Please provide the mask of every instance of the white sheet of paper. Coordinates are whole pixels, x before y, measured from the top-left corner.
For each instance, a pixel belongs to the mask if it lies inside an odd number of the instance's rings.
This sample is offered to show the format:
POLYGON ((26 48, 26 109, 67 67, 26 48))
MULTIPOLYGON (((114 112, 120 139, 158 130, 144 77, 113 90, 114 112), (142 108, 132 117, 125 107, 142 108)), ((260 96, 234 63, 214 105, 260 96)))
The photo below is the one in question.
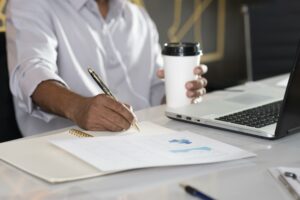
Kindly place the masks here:
POLYGON ((124 136, 111 136, 105 137, 87 138, 50 141, 55 145, 70 153, 102 171, 107 171, 124 170, 151 167, 165 166, 180 165, 199 164, 226 161, 255 156, 254 154, 238 148, 209 138, 185 131, 186 132, 177 132, 166 134, 147 135, 141 134, 136 134, 124 136))

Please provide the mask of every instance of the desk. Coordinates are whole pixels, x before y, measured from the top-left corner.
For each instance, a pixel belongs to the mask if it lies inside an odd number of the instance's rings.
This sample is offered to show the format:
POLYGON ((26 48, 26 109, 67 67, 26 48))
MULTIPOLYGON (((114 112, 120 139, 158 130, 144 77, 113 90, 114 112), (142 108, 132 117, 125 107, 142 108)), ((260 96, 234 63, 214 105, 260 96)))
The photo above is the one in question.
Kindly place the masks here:
MULTIPOLYGON (((230 162, 214 164, 174 167, 157 168, 136 170, 100 177, 78 181, 60 184, 49 184, 23 172, 16 169, 5 163, 0 161, 0 199, 32 199, 36 200, 45 199, 49 200, 56 199, 67 199, 77 200, 101 199, 118 200, 137 199, 150 200, 163 199, 168 200, 195 199, 188 195, 178 186, 178 182, 185 181, 191 181, 199 188, 203 191, 218 199, 250 199, 270 199, 274 200, 291 199, 288 193, 276 183, 266 169, 277 166, 300 166, 299 151, 300 153, 300 134, 296 134, 279 140, 273 141, 265 140, 257 138, 195 125, 174 121, 169 119, 164 116, 164 106, 160 106, 136 112, 140 120, 147 120, 175 130, 188 130, 230 144, 234 145, 257 154, 258 157, 230 162)), ((272 85, 285 76, 278 77, 261 81, 263 83, 272 85)), ((219 95, 224 95, 224 92, 216 92, 208 95, 206 100, 211 98, 215 98, 219 95)))

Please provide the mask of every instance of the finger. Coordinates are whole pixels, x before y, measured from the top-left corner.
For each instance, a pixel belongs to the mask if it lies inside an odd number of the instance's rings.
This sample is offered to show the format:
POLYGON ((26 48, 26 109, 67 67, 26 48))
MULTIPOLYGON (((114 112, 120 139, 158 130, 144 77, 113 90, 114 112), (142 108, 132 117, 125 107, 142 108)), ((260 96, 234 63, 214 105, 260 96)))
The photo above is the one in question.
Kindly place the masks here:
POLYGON ((199 90, 200 94, 200 96, 204 96, 207 92, 206 88, 203 88, 199 90))
MULTIPOLYGON (((91 113, 90 113, 86 116, 85 117, 85 121, 80 127, 86 130, 95 131, 111 131, 111 126, 109 125, 110 123, 111 122, 107 123, 107 121, 104 117, 97 115, 95 115, 91 113)), ((103 109, 98 112, 99 114, 103 109)))
POLYGON ((206 94, 206 90, 207 89, 203 88, 202 89, 194 91, 190 91, 190 90, 186 92, 187 97, 192 98, 197 98, 206 94))
POLYGON ((114 100, 115 99, 107 98, 105 102, 104 106, 109 109, 112 110, 124 118, 128 123, 132 124, 132 123, 135 118, 134 114, 127 108, 121 103, 114 100))
POLYGON ((186 94, 188 98, 196 98, 200 96, 200 92, 198 91, 187 91, 186 94))
POLYGON ((109 126, 108 128, 113 131, 118 131, 127 130, 131 125, 131 123, 126 120, 123 116, 118 113, 115 112, 115 111, 108 108, 105 108, 101 113, 103 119, 107 120, 109 126))
POLYGON ((187 82, 185 87, 187 88, 185 89, 192 90, 196 90, 206 87, 207 83, 207 80, 204 78, 200 78, 199 80, 195 80, 187 82))
POLYGON ((102 116, 100 121, 98 118, 97 122, 94 123, 93 126, 92 126, 87 130, 96 131, 109 131, 114 132, 118 131, 118 132, 123 130, 122 127, 120 127, 115 124, 114 124, 108 120, 103 117, 102 116))
POLYGON ((203 98, 200 96, 201 97, 193 98, 191 102, 192 104, 196 104, 201 102, 203 98))
POLYGON ((201 64, 201 65, 194 68, 194 74, 197 75, 202 75, 206 73, 207 73, 208 70, 207 65, 205 65, 201 64))
POLYGON ((156 73, 157 77, 160 79, 164 79, 165 77, 164 69, 158 69, 156 73))

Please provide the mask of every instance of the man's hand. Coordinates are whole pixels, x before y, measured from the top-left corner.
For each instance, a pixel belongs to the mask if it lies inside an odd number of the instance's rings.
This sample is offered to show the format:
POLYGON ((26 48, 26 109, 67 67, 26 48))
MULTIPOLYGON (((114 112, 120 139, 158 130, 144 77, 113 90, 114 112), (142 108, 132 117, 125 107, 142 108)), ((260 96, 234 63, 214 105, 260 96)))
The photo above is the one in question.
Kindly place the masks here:
POLYGON ((130 107, 116 101, 107 95, 101 94, 94 97, 83 97, 67 89, 65 86, 58 82, 49 80, 50 81, 45 81, 39 84, 32 96, 34 102, 45 111, 65 117, 71 120, 83 129, 95 131, 118 131, 127 130, 132 124, 135 117, 130 107))
POLYGON ((76 110, 72 116, 73 121, 82 128, 89 130, 106 131, 104 130, 113 131, 121 131, 129 129, 135 117, 131 111, 125 105, 121 103, 116 101, 107 95, 101 94, 90 98, 86 98, 82 101, 81 101, 76 110))
MULTIPOLYGON (((196 80, 192 80, 186 83, 185 86, 187 90, 186 95, 194 101, 195 100, 201 96, 202 96, 207 93, 205 88, 207 85, 207 79, 203 78, 202 75, 206 73, 208 69, 206 65, 199 65, 201 66, 196 66, 194 69, 194 73, 197 78, 196 80)), ((163 69, 159 69, 157 72, 157 76, 161 79, 162 79, 165 77, 163 69)))

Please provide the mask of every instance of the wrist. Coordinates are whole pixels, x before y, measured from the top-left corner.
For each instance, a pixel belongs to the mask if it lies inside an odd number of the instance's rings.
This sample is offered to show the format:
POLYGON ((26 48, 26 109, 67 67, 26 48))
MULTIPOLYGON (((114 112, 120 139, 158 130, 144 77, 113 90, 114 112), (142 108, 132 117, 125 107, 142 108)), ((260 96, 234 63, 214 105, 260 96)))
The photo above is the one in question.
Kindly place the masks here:
POLYGON ((67 103, 65 111, 65 117, 76 123, 78 116, 83 109, 83 107, 87 98, 79 95, 76 95, 68 102, 67 103))

